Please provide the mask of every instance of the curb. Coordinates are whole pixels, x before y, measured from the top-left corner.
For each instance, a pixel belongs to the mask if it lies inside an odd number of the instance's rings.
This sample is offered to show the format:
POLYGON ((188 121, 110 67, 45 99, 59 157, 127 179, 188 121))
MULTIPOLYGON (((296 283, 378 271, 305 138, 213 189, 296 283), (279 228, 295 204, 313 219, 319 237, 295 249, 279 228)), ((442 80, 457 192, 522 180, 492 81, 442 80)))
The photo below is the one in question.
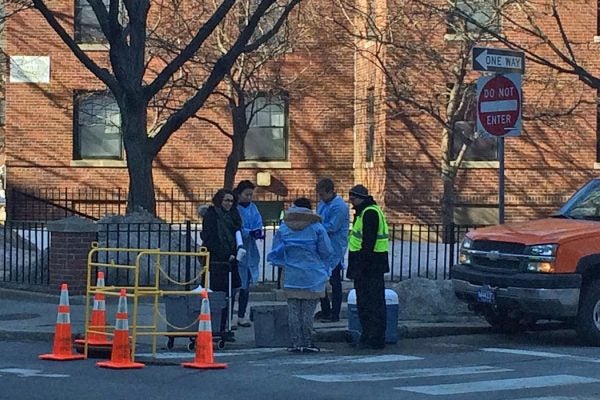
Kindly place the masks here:
POLYGON ((449 325, 445 326, 441 325, 421 326, 417 326, 399 325, 398 330, 398 338, 422 338, 446 336, 451 336, 466 335, 491 333, 491 327, 486 325, 449 325))
MULTIPOLYGON (((60 292, 58 291, 55 293, 39 292, 15 289, 13 288, 0 287, 0 299, 6 299, 20 301, 18 300, 27 301, 40 302, 45 303, 58 304, 60 297, 60 292)), ((85 295, 69 295, 69 301, 70 305, 85 305, 85 295)))
MULTIPOLYGON (((423 338, 445 336, 450 336, 491 333, 492 328, 483 324, 479 325, 470 325, 445 323, 443 324, 433 324, 420 326, 416 325, 399 324, 397 332, 399 339, 406 338, 423 338)), ((317 330, 315 337, 315 341, 320 342, 347 342, 347 329, 323 329, 317 330)))

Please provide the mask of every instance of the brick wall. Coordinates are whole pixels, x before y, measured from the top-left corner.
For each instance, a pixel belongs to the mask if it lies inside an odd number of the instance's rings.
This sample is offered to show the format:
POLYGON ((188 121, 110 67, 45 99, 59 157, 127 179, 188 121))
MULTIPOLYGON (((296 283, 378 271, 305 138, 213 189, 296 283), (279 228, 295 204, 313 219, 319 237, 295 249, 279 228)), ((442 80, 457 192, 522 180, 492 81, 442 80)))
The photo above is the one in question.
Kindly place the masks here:
MULTIPOLYGON (((357 54, 337 40, 341 32, 333 32, 324 20, 317 20, 318 29, 308 45, 308 51, 296 50, 288 56, 284 71, 289 77, 302 70, 307 90, 290 93, 290 119, 289 168, 241 168, 237 179, 254 179, 258 171, 270 172, 276 185, 268 189, 275 191, 312 191, 318 178, 331 175, 343 195, 355 183, 364 183, 384 207, 392 222, 439 222, 442 185, 440 176, 441 126, 425 113, 410 107, 388 108, 391 84, 369 58, 368 51, 357 54), (365 163, 366 124, 365 91, 372 86, 376 94, 376 122, 375 155, 372 165, 365 163)), ((26 10, 8 21, 8 55, 51 55, 51 83, 46 85, 7 84, 6 160, 8 184, 17 187, 126 188, 128 180, 126 168, 71 167, 73 140, 72 100, 74 90, 100 88, 98 82, 80 65, 36 12, 26 10)), ((524 127, 522 137, 506 139, 506 219, 510 221, 546 215, 556 209, 564 197, 596 174, 596 93, 569 75, 561 75, 527 61, 524 83, 524 127), (539 196, 540 201, 532 201, 530 196, 539 196)), ((229 141, 211 126, 190 121, 175 134, 156 159, 154 175, 158 192, 212 189, 221 186, 229 141)), ((443 114, 443 104, 438 101, 449 80, 450 66, 442 61, 428 60, 422 51, 408 55, 383 53, 391 71, 405 73, 411 89, 443 114)), ((597 46, 593 40, 596 29, 596 3, 589 0, 561 2, 561 16, 578 56, 593 72, 598 73, 597 46)), ((496 204, 498 181, 496 167, 462 168, 455 179, 460 206, 496 204)), ((459 44, 444 40, 445 26, 440 16, 428 16, 413 3, 396 0, 376 0, 378 16, 384 19, 400 7, 411 7, 421 27, 429 25, 432 30, 425 35, 447 60, 452 61, 459 44)), ((412 30, 392 32, 399 41, 423 40, 412 30)), ((66 15, 73 15, 73 2, 53 3, 66 15)), ((89 52, 90 57, 106 64, 106 52, 89 52)), ((553 39, 560 38, 548 19, 542 21, 553 39)), ((522 44, 536 46, 534 41, 520 37, 522 44)), ((485 42, 488 47, 501 47, 496 41, 485 42)), ((505 25, 507 35, 519 35, 505 25)), ((365 48, 369 43, 357 43, 365 48)))
MULTIPOLYGON (((519 138, 506 138, 505 145, 506 220, 513 221, 545 216, 557 210, 564 199, 589 179, 598 175, 596 167, 596 93, 572 76, 561 74, 527 61, 523 90, 524 105, 523 132, 519 138)), ((440 142, 442 126, 427 114, 404 103, 402 107, 389 110, 386 138, 386 208, 391 220, 434 223, 440 221, 440 203, 442 192, 440 161, 441 153, 440 142)), ((451 77, 451 62, 455 59, 456 43, 441 40, 443 23, 432 18, 430 28, 439 30, 439 34, 431 36, 431 47, 447 57, 434 62, 425 54, 410 53, 410 65, 401 64, 408 56, 397 52, 393 58, 398 64, 387 65, 391 71, 405 71, 402 78, 414 84, 408 89, 413 91, 423 106, 440 97, 451 77)), ((572 39, 578 58, 595 73, 599 72, 595 55, 599 45, 593 42, 596 26, 596 3, 589 1, 561 2, 562 17, 568 34, 572 39)), ((465 168, 459 170, 455 185, 461 206, 497 205, 498 177, 497 168, 465 168)), ((550 32, 553 39, 560 40, 557 30, 552 28, 552 20, 541 19, 542 26, 550 32)), ((526 45, 535 46, 535 42, 507 28, 507 33, 526 45)), ((409 47, 411 35, 405 31, 397 31, 393 34, 409 47)), ((490 47, 503 47, 496 42, 491 41, 481 44, 490 47)), ((440 115, 444 115, 443 105, 433 102, 432 107, 440 107, 440 115)), ((547 52, 548 59, 556 61, 556 57, 547 52)), ((433 34, 424 28, 420 34, 433 34)), ((398 48, 391 47, 387 50, 399 52, 398 48)), ((387 80, 388 87, 397 82, 387 80)), ((428 26, 422 19, 419 26, 428 26)), ((479 74, 472 74, 474 80, 479 74)))
MULTIPOLYGON (((36 12, 27 11, 17 15, 9 21, 7 28, 10 39, 7 50, 9 55, 49 55, 51 60, 51 83, 38 85, 10 83, 7 88, 7 158, 8 184, 13 187, 65 187, 87 189, 127 188, 128 175, 125 167, 103 167, 73 166, 73 93, 77 90, 97 89, 102 87, 74 57, 36 12)), ((292 168, 241 168, 236 179, 255 179, 257 171, 270 172, 276 185, 274 191, 314 190, 314 185, 320 177, 331 176, 342 190, 347 190, 353 183, 352 165, 353 115, 353 54, 351 49, 339 46, 335 47, 331 37, 326 36, 289 54, 281 73, 288 77, 298 77, 296 85, 304 90, 290 93, 290 126, 289 159, 292 168), (335 57, 317 49, 330 48, 335 57)), ((223 171, 231 142, 211 125, 190 121, 174 134, 155 161, 154 179, 158 192, 167 192, 172 188, 185 191, 221 187, 223 180, 223 171)), ((54 4, 56 11, 68 16, 73 14, 73 2, 54 4)), ((107 51, 87 51, 89 56, 106 65, 107 51)), ((219 122, 227 126, 230 117, 222 113, 219 122)))

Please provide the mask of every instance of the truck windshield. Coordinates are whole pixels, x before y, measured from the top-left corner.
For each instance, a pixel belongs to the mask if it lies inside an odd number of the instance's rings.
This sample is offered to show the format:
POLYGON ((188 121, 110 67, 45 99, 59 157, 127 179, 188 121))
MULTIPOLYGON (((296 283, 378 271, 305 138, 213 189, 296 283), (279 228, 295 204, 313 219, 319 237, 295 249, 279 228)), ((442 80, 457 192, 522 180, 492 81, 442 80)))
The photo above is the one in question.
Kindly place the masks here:
POLYGON ((600 220, 600 179, 594 179, 586 184, 576 192, 554 216, 555 217, 594 220, 600 220))

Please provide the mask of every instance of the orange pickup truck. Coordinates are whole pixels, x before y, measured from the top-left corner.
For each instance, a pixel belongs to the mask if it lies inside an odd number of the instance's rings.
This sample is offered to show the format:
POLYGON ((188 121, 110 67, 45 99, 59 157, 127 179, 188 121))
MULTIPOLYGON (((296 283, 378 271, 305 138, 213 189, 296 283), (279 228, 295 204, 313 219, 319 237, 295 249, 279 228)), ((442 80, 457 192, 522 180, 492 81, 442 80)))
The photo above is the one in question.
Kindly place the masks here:
POLYGON ((456 296, 468 303, 471 310, 482 315, 497 331, 512 332, 526 329, 539 320, 561 320, 573 325, 579 337, 587 344, 600 345, 600 179, 593 179, 576 192, 556 214, 548 218, 526 222, 493 226, 467 232, 460 246, 459 262, 452 267, 451 275, 456 296))

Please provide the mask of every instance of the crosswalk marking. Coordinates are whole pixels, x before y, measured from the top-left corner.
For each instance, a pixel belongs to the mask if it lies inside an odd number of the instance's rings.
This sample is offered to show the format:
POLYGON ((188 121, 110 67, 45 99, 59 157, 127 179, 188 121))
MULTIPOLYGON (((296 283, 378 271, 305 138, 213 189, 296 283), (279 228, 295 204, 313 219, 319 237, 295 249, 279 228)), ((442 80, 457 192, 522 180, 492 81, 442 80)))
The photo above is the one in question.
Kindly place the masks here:
POLYGON ((513 399, 516 400, 597 400, 597 397, 584 397, 576 396, 578 397, 566 396, 546 396, 542 397, 532 397, 513 399))
POLYGON ((61 374, 50 374, 44 373, 40 370, 33 369, 13 368, 4 368, 0 370, 0 377, 3 374, 12 374, 16 375, 20 377, 36 377, 57 378, 67 378, 71 375, 61 374))
POLYGON ((400 370, 396 372, 376 373, 350 373, 328 374, 302 374, 293 376, 310 381, 331 383, 334 382, 357 382, 378 381, 400 379, 463 375, 472 374, 492 373, 509 372, 513 370, 488 366, 470 366, 466 367, 436 368, 427 368, 404 370, 400 370))
POLYGON ((576 384, 583 384, 600 382, 599 380, 591 378, 569 375, 550 375, 546 376, 523 378, 493 380, 469 382, 464 382, 453 384, 425 385, 421 386, 412 386, 396 387, 393 389, 431 395, 450 395, 479 392, 513 390, 517 389, 549 387, 576 384))
POLYGON ((362 364, 371 363, 394 362, 420 360, 424 359, 422 357, 408 356, 406 355, 392 354, 373 356, 345 356, 323 357, 317 356, 316 354, 312 354, 307 357, 301 357, 295 356, 282 359, 275 359, 256 361, 252 362, 253 364, 261 366, 284 365, 313 365, 340 363, 355 363, 362 364))
POLYGON ((481 351, 510 354, 525 355, 546 358, 558 358, 571 360, 576 361, 596 363, 600 363, 600 359, 582 356, 578 356, 566 354, 546 352, 540 351, 534 351, 517 349, 503 348, 482 348, 481 351))
MULTIPOLYGON (((253 348, 251 349, 227 350, 216 352, 214 352, 214 357, 243 356, 264 354, 271 353, 282 352, 286 350, 279 348, 253 348)), ((135 357, 163 359, 184 359, 193 358, 195 353, 193 352, 157 352, 154 358, 152 353, 136 353, 135 357)))

